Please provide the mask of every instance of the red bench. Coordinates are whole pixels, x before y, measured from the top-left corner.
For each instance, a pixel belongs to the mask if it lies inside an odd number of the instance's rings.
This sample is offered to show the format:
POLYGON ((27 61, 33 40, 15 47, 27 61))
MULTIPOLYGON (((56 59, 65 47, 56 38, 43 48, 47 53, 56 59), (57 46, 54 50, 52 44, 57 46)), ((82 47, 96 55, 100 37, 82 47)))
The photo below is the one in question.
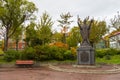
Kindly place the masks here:
POLYGON ((16 65, 23 67, 24 66, 25 67, 29 67, 33 65, 34 63, 34 61, 32 60, 16 60, 16 65))

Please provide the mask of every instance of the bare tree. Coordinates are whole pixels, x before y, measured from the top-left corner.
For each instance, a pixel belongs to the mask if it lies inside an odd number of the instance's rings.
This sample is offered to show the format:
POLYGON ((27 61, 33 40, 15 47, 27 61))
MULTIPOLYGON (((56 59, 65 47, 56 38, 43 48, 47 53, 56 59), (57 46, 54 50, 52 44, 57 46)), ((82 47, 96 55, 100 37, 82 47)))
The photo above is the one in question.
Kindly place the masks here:
POLYGON ((69 12, 64 14, 62 12, 61 16, 60 14, 61 20, 58 20, 59 24, 60 22, 59 26, 62 27, 63 31, 63 42, 66 43, 66 34, 67 30, 69 27, 69 25, 74 21, 69 21, 70 18, 73 17, 69 12))
POLYGON ((118 11, 117 14, 118 15, 113 16, 115 17, 110 20, 111 22, 111 23, 110 27, 113 28, 118 31, 119 29, 120 31, 120 15, 118 11))

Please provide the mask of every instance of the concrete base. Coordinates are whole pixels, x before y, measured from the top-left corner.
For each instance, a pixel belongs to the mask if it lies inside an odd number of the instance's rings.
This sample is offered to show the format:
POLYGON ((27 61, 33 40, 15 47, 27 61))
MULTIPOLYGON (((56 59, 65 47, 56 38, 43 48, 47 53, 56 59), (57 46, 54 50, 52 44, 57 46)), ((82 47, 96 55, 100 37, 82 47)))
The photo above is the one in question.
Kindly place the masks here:
POLYGON ((94 49, 90 46, 81 46, 83 47, 79 47, 77 50, 77 64, 80 65, 94 65, 95 63, 94 49))

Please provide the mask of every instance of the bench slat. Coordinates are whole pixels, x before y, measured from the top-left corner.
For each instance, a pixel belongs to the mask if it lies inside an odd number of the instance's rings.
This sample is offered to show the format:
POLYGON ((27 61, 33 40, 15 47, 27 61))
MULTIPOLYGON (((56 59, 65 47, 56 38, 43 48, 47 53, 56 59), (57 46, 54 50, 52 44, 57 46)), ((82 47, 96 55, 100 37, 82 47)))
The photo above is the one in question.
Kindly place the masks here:
POLYGON ((18 60, 17 59, 16 64, 34 64, 34 61, 30 60, 18 60))

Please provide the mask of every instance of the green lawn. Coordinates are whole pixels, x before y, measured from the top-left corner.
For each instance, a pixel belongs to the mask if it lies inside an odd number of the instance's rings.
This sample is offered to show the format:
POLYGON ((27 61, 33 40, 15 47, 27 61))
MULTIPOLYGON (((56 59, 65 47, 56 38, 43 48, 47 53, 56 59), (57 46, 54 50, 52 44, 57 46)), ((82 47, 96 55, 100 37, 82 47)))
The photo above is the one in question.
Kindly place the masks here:
MULTIPOLYGON (((120 55, 116 55, 114 56, 110 56, 108 60, 106 57, 102 58, 96 58, 96 64, 120 64, 120 55)), ((77 61, 75 60, 71 61, 73 60, 69 60, 61 61, 52 60, 50 61, 45 61, 48 63, 61 63, 72 64, 76 64, 77 61)), ((44 61, 43 60, 43 62, 44 62, 44 61)))
POLYGON ((4 60, 4 56, 0 56, 0 64, 9 63, 15 63, 15 61, 8 62, 4 60))
POLYGON ((111 64, 120 64, 120 55, 113 55, 115 56, 110 56, 110 59, 106 59, 105 57, 103 58, 96 58, 96 63, 100 63, 111 64))
POLYGON ((5 61, 4 60, 4 56, 0 56, 0 63, 4 63, 5 61))
POLYGON ((0 48, 0 55, 3 55, 4 53, 0 48))

